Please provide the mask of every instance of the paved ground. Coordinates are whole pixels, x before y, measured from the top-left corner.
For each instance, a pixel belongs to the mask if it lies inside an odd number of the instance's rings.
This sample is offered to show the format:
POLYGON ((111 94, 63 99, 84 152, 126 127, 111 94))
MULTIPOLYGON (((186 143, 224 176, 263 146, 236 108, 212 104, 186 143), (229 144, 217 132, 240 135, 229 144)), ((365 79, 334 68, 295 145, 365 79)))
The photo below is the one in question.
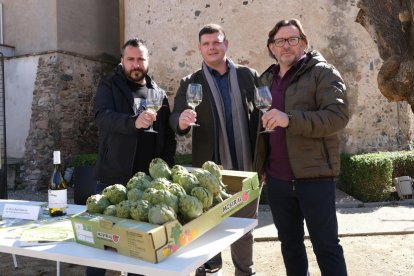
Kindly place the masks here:
MULTIPOLYGON (((401 276, 414 275, 414 261, 412 254, 414 247, 414 199, 388 203, 381 202, 365 204, 338 190, 336 200, 340 239, 340 243, 344 249, 346 262, 349 275, 365 275, 369 276, 384 275, 401 276)), ((254 248, 254 258, 256 271, 258 276, 281 276, 286 275, 280 249, 280 243, 277 239, 277 232, 272 220, 271 213, 267 205, 261 205, 259 211, 259 224, 253 233, 256 241, 254 248)), ((309 271, 312 276, 321 276, 310 239, 306 238, 305 243, 309 261, 309 271)), ((220 276, 234 275, 229 248, 223 252, 224 265, 220 276)))
MULTIPOLYGON (((382 202, 374 203, 363 203, 359 201, 339 190, 337 190, 336 204, 337 208, 337 213, 339 228, 339 233, 341 237, 352 236, 358 236, 407 233, 408 234, 414 233, 414 199, 409 199, 402 201, 387 203, 382 202)), ((259 211, 259 224, 254 231, 254 236, 256 241, 264 241, 277 240, 277 231, 273 223, 271 213, 267 205, 261 205, 259 211)), ((308 234, 306 229, 306 235, 308 234)))

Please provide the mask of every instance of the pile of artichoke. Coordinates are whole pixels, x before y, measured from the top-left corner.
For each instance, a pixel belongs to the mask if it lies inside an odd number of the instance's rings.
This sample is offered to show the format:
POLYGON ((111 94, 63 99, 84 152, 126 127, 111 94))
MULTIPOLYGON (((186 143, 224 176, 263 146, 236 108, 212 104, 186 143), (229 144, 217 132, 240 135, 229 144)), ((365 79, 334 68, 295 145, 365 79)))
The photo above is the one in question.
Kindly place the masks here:
POLYGON ((119 184, 112 185, 105 188, 102 193, 90 196, 86 202, 87 211, 91 213, 98 213, 161 225, 169 221, 177 219, 184 224, 198 217, 204 212, 231 196, 225 191, 225 186, 222 182, 221 168, 212 161, 208 161, 203 164, 202 168, 194 169, 191 173, 184 167, 180 165, 174 165, 171 169, 166 162, 159 158, 154 158, 150 164, 149 169, 149 175, 142 172, 137 172, 128 182, 126 186, 119 184))

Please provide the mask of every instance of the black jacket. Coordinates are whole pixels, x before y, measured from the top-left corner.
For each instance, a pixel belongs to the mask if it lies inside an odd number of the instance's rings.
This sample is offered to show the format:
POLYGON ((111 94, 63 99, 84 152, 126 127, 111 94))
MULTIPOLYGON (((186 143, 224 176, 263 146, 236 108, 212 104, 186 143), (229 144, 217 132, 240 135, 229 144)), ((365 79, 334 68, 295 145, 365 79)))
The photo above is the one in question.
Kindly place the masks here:
MULTIPOLYGON (((115 69, 113 74, 101 81, 98 87, 94 102, 94 109, 95 119, 99 132, 99 139, 98 158, 94 174, 97 180, 108 185, 117 183, 125 185, 135 172, 133 172, 133 167, 136 149, 138 141, 137 136, 137 132, 144 132, 140 129, 136 129, 135 122, 133 107, 133 97, 132 92, 128 86, 126 77, 123 71, 122 65, 118 65, 115 69)), ((166 97, 162 107, 157 113, 157 120, 153 123, 154 130, 158 131, 158 134, 146 133, 146 135, 156 135, 156 148, 153 150, 149 149, 147 154, 152 154, 151 159, 159 157, 166 161, 171 167, 173 165, 176 146, 175 135, 168 122, 170 113, 169 105, 166 97)), ((162 90, 148 77, 146 77, 147 87, 162 90)))
MULTIPOLYGON (((179 131, 178 126, 179 117, 182 111, 188 108, 186 97, 186 90, 189 83, 200 83, 203 87, 203 99, 199 106, 197 106, 197 122, 201 126, 193 128, 192 137, 192 165, 199 168, 206 161, 213 161, 220 164, 218 151, 219 147, 218 140, 218 117, 211 89, 201 69, 187 76, 181 80, 179 88, 175 97, 174 108, 170 118, 170 125, 180 136, 188 133, 189 129, 183 132, 179 131)), ((252 155, 252 160, 254 157, 257 133, 260 126, 259 121, 259 112, 254 106, 254 90, 258 83, 258 75, 256 71, 250 68, 240 65, 235 64, 243 105, 248 124, 248 129, 252 155)))

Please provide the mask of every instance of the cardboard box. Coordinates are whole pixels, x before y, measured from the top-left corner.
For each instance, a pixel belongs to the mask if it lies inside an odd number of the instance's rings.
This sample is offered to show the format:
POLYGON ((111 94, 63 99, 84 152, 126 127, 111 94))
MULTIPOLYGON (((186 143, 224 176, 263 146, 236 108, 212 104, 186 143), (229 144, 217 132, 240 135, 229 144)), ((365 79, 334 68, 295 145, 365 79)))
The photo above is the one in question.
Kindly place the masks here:
POLYGON ((157 263, 161 261, 196 239, 222 221, 258 197, 260 193, 258 177, 256 173, 223 170, 223 183, 227 185, 229 191, 232 195, 232 197, 215 206, 197 218, 183 225, 177 220, 161 225, 156 225, 138 221, 84 212, 73 216, 71 220, 76 242, 85 245, 106 250, 115 250, 120 254, 155 263, 157 263))

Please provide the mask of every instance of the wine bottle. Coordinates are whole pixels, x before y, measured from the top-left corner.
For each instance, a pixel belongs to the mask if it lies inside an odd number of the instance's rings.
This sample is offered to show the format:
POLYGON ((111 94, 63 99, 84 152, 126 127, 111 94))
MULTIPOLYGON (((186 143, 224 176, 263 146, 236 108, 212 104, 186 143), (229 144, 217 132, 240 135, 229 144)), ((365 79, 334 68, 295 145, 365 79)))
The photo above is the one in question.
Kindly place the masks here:
POLYGON ((54 169, 49 183, 48 196, 48 203, 49 213, 51 217, 66 215, 67 201, 67 186, 61 172, 61 166, 60 151, 53 151, 53 159, 54 169))

